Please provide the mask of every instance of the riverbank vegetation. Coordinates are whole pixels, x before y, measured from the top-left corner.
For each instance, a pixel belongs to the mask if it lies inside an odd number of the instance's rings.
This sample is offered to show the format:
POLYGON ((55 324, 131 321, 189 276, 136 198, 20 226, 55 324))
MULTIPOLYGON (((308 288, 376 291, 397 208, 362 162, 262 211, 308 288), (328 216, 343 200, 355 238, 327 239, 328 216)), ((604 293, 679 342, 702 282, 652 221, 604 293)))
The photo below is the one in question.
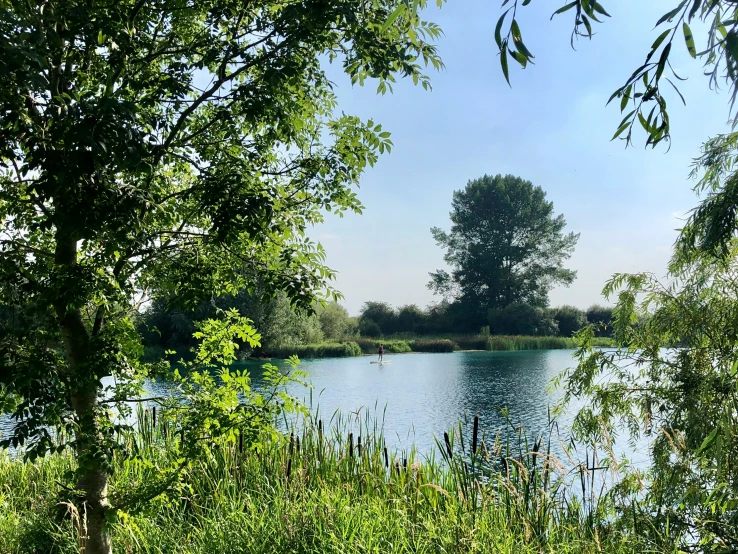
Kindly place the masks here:
MULTIPOLYGON (((118 552, 211 554, 300 552, 311 554, 358 552, 432 552, 536 554, 542 551, 575 554, 595 553, 670 552, 668 545, 648 533, 637 533, 625 520, 624 527, 608 522, 616 506, 603 497, 590 496, 597 483, 587 465, 555 458, 551 451, 556 435, 551 432, 531 441, 510 426, 509 435, 487 436, 476 421, 464 436, 465 425, 440 434, 437 453, 422 457, 412 450, 396 451, 387 448, 380 423, 363 413, 359 418, 334 417, 329 425, 307 416, 289 434, 236 435, 211 441, 199 456, 179 469, 190 476, 187 487, 115 513, 111 520, 112 543, 118 552)), ((0 452, 0 553, 9 554, 76 552, 86 519, 62 484, 64 475, 75 468, 74 457, 65 452, 30 462, 20 462, 0 452)), ((112 458, 110 495, 142 489, 160 467, 170 467, 181 451, 181 435, 175 419, 140 410, 136 430, 125 434, 128 449, 139 451, 140 462, 132 465, 122 458, 112 458)))
POLYGON ((380 343, 390 352, 450 352, 460 350, 521 350, 576 347, 574 334, 588 324, 595 325, 598 346, 612 346, 612 309, 594 305, 585 311, 568 305, 550 309, 536 308, 523 304, 512 305, 494 315, 497 333, 493 333, 487 325, 476 333, 458 332, 456 323, 462 318, 458 305, 446 302, 434 305, 424 310, 412 305, 395 308, 384 302, 366 302, 357 318, 350 317, 346 310, 335 302, 315 305, 313 313, 295 310, 283 293, 264 301, 242 291, 236 295, 226 295, 201 303, 196 309, 184 310, 169 306, 165 299, 158 299, 139 318, 138 328, 143 337, 147 360, 160 359, 166 350, 175 351, 177 356, 185 355, 198 344, 193 335, 198 320, 216 316, 217 310, 236 309, 251 320, 260 334, 260 344, 252 348, 243 343, 240 356, 283 358, 295 354, 301 357, 341 357, 376 353, 380 343))

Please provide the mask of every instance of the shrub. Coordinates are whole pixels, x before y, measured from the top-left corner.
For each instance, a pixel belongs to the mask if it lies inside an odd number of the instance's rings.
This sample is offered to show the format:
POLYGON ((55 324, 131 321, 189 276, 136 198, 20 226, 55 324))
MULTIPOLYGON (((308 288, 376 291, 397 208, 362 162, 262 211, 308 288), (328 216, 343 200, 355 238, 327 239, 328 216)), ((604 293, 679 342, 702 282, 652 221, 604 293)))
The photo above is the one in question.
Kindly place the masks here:
POLYGON ((350 341, 342 343, 323 343, 291 346, 278 349, 269 353, 272 358, 286 358, 292 355, 296 355, 300 358, 350 357, 362 355, 362 350, 356 342, 350 341))
POLYGON ((358 329, 361 336, 378 338, 382 335, 382 331, 377 323, 371 319, 362 317, 359 321, 358 329))
POLYGON ((488 336, 469 335, 471 336, 462 336, 454 337, 454 342, 463 350, 487 350, 488 336))
POLYGON ((391 334, 397 332, 397 313, 395 309, 387 303, 381 302, 374 302, 370 301, 365 303, 362 308, 359 319, 360 328, 362 335, 371 336, 380 336, 383 334, 391 334), (361 330, 361 327, 364 322, 371 322, 379 328, 379 333, 370 335, 361 330))
POLYGON ((410 346, 414 352, 435 352, 439 353, 448 352, 452 352, 459 349, 459 345, 451 340, 445 339, 424 339, 422 340, 416 340, 411 342, 410 346))
POLYGON ((379 345, 382 344, 385 352, 390 353, 406 353, 412 351, 410 344, 406 341, 402 340, 386 340, 388 341, 374 339, 358 338, 356 341, 357 345, 364 354, 376 354, 378 350, 379 345))
POLYGON ((571 337, 586 325, 588 321, 585 312, 573 306, 566 305, 553 309, 553 317, 558 325, 559 334, 564 337, 571 337))
POLYGON ((599 337, 604 336, 608 337, 612 335, 612 327, 613 309, 610 307, 606 307, 598 305, 591 305, 586 312, 586 317, 588 322, 597 326, 594 333, 599 337))
POLYGON ((555 336, 558 332, 558 327, 550 311, 543 308, 522 303, 514 303, 503 308, 489 311, 489 322, 491 331, 495 334, 510 335, 543 336, 555 336))
POLYGON ((566 349, 575 348, 576 344, 573 338, 559 337, 511 336, 498 336, 489 336, 487 347, 488 350, 499 351, 538 350, 557 349, 566 349))

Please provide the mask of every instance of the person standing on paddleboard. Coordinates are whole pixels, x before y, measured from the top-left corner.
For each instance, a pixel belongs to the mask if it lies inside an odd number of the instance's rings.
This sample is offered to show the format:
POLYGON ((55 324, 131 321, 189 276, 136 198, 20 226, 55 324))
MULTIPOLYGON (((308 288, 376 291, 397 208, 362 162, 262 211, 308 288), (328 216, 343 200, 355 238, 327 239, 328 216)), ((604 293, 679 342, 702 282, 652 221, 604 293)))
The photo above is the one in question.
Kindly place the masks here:
POLYGON ((383 358, 383 346, 384 345, 380 344, 378 350, 378 361, 381 362, 382 362, 383 358))

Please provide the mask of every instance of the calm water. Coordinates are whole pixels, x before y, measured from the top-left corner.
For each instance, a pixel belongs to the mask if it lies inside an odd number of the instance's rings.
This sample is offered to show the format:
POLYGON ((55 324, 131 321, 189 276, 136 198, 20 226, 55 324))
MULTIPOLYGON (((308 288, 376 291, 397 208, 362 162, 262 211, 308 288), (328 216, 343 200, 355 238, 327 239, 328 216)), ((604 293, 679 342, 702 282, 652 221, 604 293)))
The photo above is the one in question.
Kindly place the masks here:
MULTIPOLYGON (((551 379, 574 364, 571 350, 512 352, 464 352, 444 354, 392 354, 385 357, 393 362, 387 365, 370 365, 377 357, 340 358, 303 361, 302 367, 309 375, 312 391, 296 384, 290 385, 289 391, 319 411, 326 424, 337 409, 345 415, 368 410, 383 419, 387 443, 396 448, 406 448, 414 443, 422 453, 435 449, 434 435, 440 437, 460 420, 479 414, 482 429, 491 437, 499 430, 509 429, 500 410, 505 407, 513 424, 524 426, 529 435, 537 435, 546 429, 549 409, 560 397, 560 393, 548 391, 551 379)), ((244 364, 252 372, 254 388, 260 388, 260 363, 244 364)), ((569 419, 566 415, 559 422, 561 438, 565 440, 569 419)), ((150 392, 161 393, 166 391, 166 383, 151 383, 150 392)), ((7 431, 12 423, 8 418, 0 418, 0 432, 7 431)))
MULTIPOLYGON (((481 426, 490 434, 507 426, 500 408, 507 408, 512 422, 523 425, 534 434, 544 430, 547 424, 547 410, 559 396, 546 392, 550 380, 573 363, 571 351, 553 351, 503 352, 468 352, 441 354, 394 354, 385 356, 393 362, 387 365, 374 365, 369 363, 374 357, 304 361, 303 368, 310 373, 309 382, 313 385, 312 403, 327 421, 337 408, 344 414, 361 410, 378 411, 384 418, 384 427, 388 442, 400 448, 413 443, 423 452, 435 446, 433 436, 441 436, 461 419, 480 416, 481 426)), ((290 392, 310 402, 309 392, 298 385, 290 386, 290 392)), ((258 383, 258 367, 253 380, 258 383)))

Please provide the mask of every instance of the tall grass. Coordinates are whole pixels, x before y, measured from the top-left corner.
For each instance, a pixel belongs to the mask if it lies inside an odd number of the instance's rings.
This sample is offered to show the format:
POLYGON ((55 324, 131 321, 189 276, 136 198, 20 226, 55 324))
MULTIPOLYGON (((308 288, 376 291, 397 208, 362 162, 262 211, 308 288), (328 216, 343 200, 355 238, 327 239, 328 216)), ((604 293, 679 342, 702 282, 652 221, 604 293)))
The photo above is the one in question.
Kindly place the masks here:
POLYGON ((457 343, 447 339, 418 339, 411 342, 410 345, 414 352, 425 352, 436 353, 453 352, 460 349, 457 343))
POLYGON ((410 344, 406 341, 402 340, 389 339, 387 340, 367 338, 358 338, 354 339, 361 349, 362 353, 367 354, 377 354, 380 343, 386 353, 407 353, 412 351, 410 344))
POLYGON ((360 356, 362 351, 358 344, 352 341, 340 343, 326 343, 297 345, 271 350, 269 353, 270 357, 279 358, 287 358, 292 355, 296 355, 301 358, 346 357, 360 356))
MULTIPOLYGON (((551 455, 552 435, 538 437, 531 445, 522 431, 490 438, 479 432, 480 422, 475 418, 471 437, 465 436, 462 424, 438 439, 438 452, 422 457, 413 449, 395 452, 387 448, 381 422, 370 416, 348 418, 336 413, 327 424, 316 416, 299 421, 288 434, 268 435, 253 444, 218 442, 200 459, 192 461, 190 487, 169 498, 160 497, 115 520, 112 529, 116 552, 188 553, 257 552, 343 553, 347 552, 582 553, 621 553, 642 551, 638 535, 611 526, 597 498, 587 505, 588 494, 574 495, 567 486, 567 475, 578 475, 582 483, 589 482, 589 467, 565 465, 551 455)), ((64 499, 63 475, 75 465, 70 455, 57 455, 30 463, 24 463, 0 453, 0 552, 16 554, 38 552, 75 552, 77 545, 73 504, 58 502, 64 499)), ((159 466, 177 454, 178 433, 149 417, 139 417, 139 431, 125 437, 147 462, 139 464, 114 463, 111 494, 143 487, 159 466)))

